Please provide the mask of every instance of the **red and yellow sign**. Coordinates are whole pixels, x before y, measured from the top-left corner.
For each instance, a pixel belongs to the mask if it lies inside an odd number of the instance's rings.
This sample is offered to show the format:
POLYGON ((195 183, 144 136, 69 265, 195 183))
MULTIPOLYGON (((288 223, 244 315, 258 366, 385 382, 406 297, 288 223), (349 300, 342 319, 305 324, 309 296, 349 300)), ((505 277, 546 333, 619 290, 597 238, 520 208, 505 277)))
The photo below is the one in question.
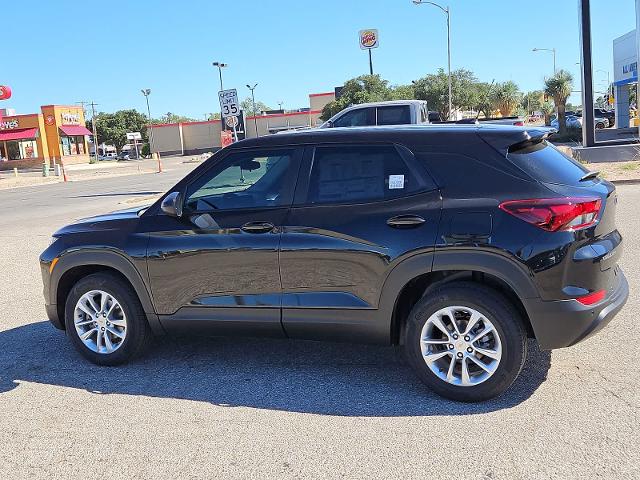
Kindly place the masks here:
POLYGON ((12 93, 10 87, 2 85, 0 85, 0 100, 5 100, 10 98, 12 93))
POLYGON ((361 49, 371 49, 379 47, 379 37, 377 29, 366 29, 359 32, 360 46, 361 49))

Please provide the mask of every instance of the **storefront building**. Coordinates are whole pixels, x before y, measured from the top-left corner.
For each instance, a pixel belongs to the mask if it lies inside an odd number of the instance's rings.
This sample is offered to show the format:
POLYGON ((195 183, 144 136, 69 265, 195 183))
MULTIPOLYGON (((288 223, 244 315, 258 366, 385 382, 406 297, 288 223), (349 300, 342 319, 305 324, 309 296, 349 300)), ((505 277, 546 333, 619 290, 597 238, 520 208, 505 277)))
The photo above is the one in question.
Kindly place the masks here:
MULTIPOLYGON (((221 148, 221 137, 222 125, 220 119, 210 121, 186 122, 167 124, 157 124, 150 126, 152 131, 151 140, 152 151, 167 155, 195 154, 205 152, 213 152, 221 148)), ((284 131, 317 126, 322 123, 320 116, 325 105, 335 99, 335 92, 309 94, 309 106, 294 112, 276 113, 244 117, 244 137, 251 138, 272 134, 284 131)))
POLYGON ((41 107, 41 113, 3 116, 0 122, 0 170, 39 166, 46 162, 50 167, 56 163, 85 163, 89 161, 88 137, 92 133, 85 127, 84 110, 78 106, 47 105, 41 107))
POLYGON ((614 91, 616 118, 616 128, 626 128, 631 126, 631 121, 630 109, 638 107, 634 105, 630 105, 630 90, 637 88, 638 79, 637 60, 638 60, 636 30, 634 30, 622 36, 617 38, 613 42, 614 68, 614 91))

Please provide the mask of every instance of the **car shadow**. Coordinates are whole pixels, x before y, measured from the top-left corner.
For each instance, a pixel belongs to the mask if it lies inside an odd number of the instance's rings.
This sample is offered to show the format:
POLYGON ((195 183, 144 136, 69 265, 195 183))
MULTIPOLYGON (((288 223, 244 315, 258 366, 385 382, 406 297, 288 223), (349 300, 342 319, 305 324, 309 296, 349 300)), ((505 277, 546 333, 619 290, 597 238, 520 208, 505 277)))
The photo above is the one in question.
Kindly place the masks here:
POLYGON ((79 356, 61 331, 56 330, 46 322, 38 322, 0 332, 0 395, 15 388, 23 381, 82 389, 97 394, 120 394, 193 400, 229 407, 248 407, 324 415, 355 416, 414 416, 479 414, 513 407, 528 399, 546 378, 551 358, 550 352, 540 351, 532 340, 529 345, 529 356, 522 373, 507 393, 496 399, 478 404, 464 404, 441 399, 422 384, 405 363, 397 347, 387 347, 290 340, 231 338, 158 338, 145 356, 127 365, 116 367, 97 367, 79 356))

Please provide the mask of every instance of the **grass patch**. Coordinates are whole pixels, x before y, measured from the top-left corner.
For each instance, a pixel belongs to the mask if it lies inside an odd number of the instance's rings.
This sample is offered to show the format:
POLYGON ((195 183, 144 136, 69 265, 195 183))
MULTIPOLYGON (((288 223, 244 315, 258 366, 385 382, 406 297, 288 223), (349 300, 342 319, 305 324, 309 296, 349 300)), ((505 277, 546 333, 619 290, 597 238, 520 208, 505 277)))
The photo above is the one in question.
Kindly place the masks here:
POLYGON ((620 167, 622 170, 629 171, 633 171, 638 169, 639 167, 640 169, 640 164, 635 162, 631 162, 625 164, 620 167))

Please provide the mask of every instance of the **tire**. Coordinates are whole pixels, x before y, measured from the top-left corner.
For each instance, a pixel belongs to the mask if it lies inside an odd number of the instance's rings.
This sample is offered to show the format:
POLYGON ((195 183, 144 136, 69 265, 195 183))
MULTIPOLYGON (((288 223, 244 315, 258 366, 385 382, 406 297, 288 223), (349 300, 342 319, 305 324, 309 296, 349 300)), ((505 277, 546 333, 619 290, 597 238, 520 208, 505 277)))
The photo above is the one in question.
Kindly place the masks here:
POLYGON ((499 396, 507 390, 518 376, 526 360, 527 336, 520 314, 506 298, 496 291, 483 285, 470 282, 453 282, 437 287, 416 303, 407 320, 403 346, 406 358, 421 380, 439 395, 459 402, 480 402, 499 396), (460 307, 448 311, 453 313, 460 332, 455 331, 447 313, 448 307, 460 307), (474 318, 478 319, 466 337, 464 331, 474 318), (451 329, 446 335, 435 323, 451 329), (485 356, 479 353, 480 349, 493 357, 485 356), (462 363, 466 364, 467 375, 465 377, 462 363), (480 368, 479 361, 487 368, 480 368), (457 341, 452 337, 457 334, 457 341))
POLYGON ((71 342, 79 353, 94 364, 108 366, 123 364, 141 354, 150 341, 152 334, 142 307, 134 290, 120 277, 112 273, 102 272, 84 277, 76 283, 68 295, 65 305, 65 320, 66 332, 71 342), (87 314, 86 310, 94 311, 89 302, 83 301, 84 310, 78 306, 80 299, 87 295, 92 297, 97 307, 103 296, 94 292, 104 293, 106 299, 110 297, 114 301, 105 304, 101 311, 106 311, 113 305, 113 309, 109 311, 109 316, 103 315, 95 318, 87 314), (86 333, 90 330, 96 329, 95 333, 89 335, 86 342, 82 340, 78 328, 86 333), (98 328, 103 331, 102 342, 97 340, 98 328), (107 348, 107 343, 112 346, 111 352, 107 348), (102 343, 102 351, 96 351, 94 347, 99 349, 102 343), (108 332, 115 332, 124 339, 108 332))

